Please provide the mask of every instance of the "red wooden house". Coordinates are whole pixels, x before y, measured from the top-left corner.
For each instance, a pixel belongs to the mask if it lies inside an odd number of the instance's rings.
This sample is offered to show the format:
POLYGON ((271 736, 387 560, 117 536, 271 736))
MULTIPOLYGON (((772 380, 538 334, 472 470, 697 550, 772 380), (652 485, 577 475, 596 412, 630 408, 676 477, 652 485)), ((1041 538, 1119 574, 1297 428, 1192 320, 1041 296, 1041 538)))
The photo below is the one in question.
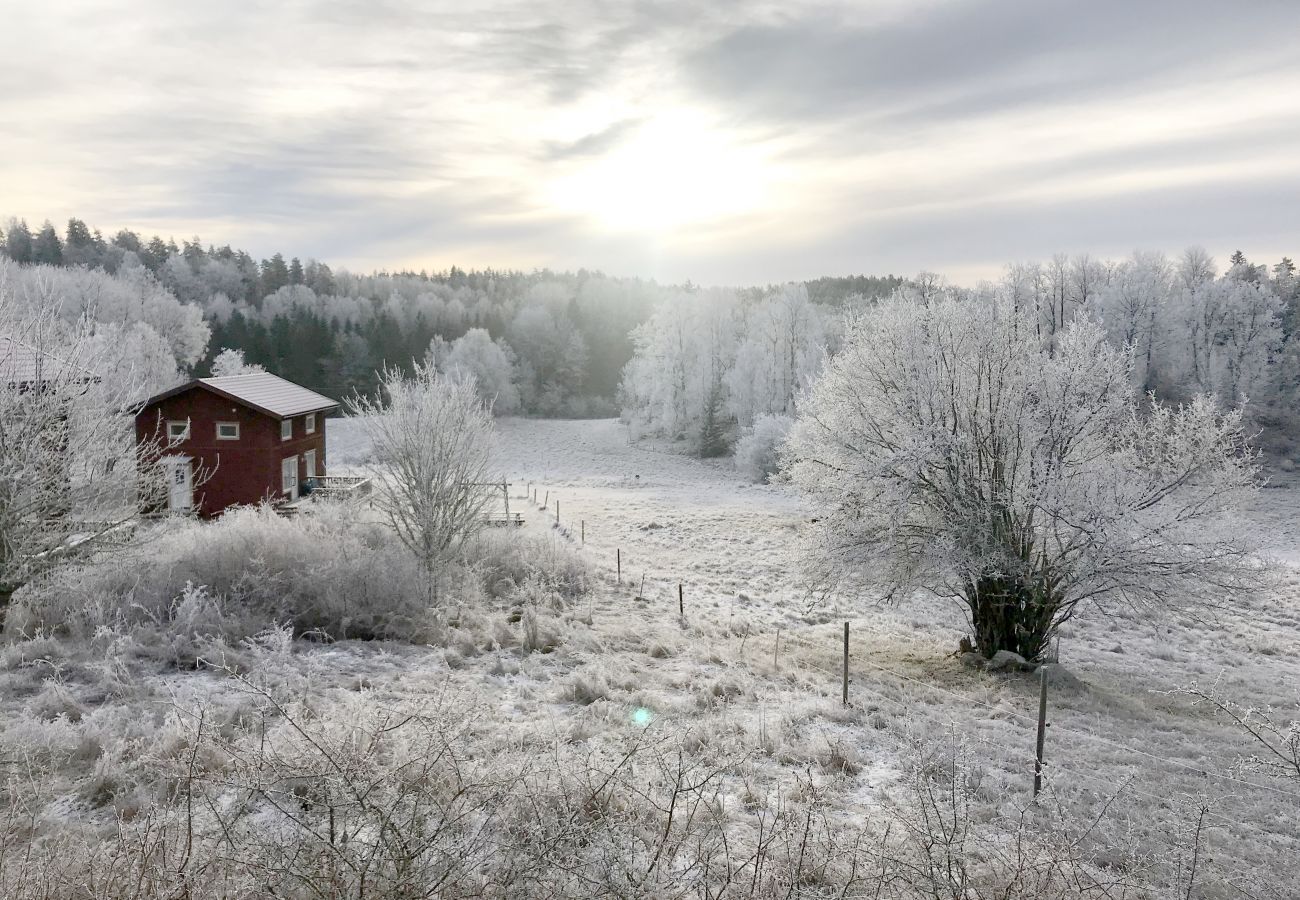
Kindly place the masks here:
POLYGON ((298 500, 299 495, 326 475, 325 413, 337 408, 337 402, 267 372, 233 376, 202 378, 154 396, 146 402, 136 416, 137 441, 141 447, 164 446, 171 471, 171 486, 166 505, 171 512, 192 510, 205 517, 216 516, 231 505, 298 500))

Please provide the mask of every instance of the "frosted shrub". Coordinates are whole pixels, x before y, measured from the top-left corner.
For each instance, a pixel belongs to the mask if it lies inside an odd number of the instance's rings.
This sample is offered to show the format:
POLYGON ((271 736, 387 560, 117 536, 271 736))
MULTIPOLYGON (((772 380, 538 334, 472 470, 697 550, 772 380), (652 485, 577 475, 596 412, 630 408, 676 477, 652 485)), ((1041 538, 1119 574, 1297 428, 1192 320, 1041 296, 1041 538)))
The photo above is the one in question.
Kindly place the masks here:
POLYGON ((552 537, 530 538, 509 530, 481 532, 464 550, 465 563, 479 574, 490 593, 498 597, 513 593, 520 587, 532 582, 531 591, 543 588, 553 591, 565 599, 571 600, 586 593, 591 582, 588 563, 569 546, 552 537))
POLYGON ((757 483, 766 483, 779 469, 779 451, 793 423, 790 417, 782 415, 762 415, 755 419, 753 427, 747 431, 737 444, 735 452, 735 466, 757 483))
POLYGON ((211 524, 183 523, 145 546, 140 555, 109 556, 19 593, 7 630, 32 634, 41 629, 85 638, 104 625, 153 625, 183 636, 218 636, 232 644, 284 622, 298 633, 312 632, 331 638, 430 640, 437 626, 426 604, 417 562, 378 525, 356 522, 347 511, 323 507, 316 512, 290 521, 264 509, 237 509, 211 524))

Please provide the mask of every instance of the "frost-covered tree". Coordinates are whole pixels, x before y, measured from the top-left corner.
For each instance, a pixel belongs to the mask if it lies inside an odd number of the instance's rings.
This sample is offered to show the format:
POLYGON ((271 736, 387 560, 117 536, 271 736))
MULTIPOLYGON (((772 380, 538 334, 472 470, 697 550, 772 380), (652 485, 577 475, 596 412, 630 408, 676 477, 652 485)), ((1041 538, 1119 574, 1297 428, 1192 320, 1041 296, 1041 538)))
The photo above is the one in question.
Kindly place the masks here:
POLYGON ((810 301, 806 287, 801 284, 788 284, 772 293, 744 316, 735 362, 726 375, 730 399, 729 408, 741 426, 748 426, 760 415, 793 415, 798 394, 819 371, 825 355, 825 330, 823 312, 810 301))
POLYGON ((1092 293, 1085 307, 1086 314, 1103 327, 1112 346, 1130 348, 1133 362, 1132 373, 1135 386, 1144 392, 1157 389, 1168 336, 1165 327, 1171 297, 1173 269, 1164 255, 1139 253, 1115 267, 1109 280, 1092 293))
POLYGON ((35 313, 17 298, 22 288, 14 282, 15 269, 0 267, 0 609, 16 589, 80 554, 93 549, 135 517, 140 491, 148 494, 164 484, 160 452, 137 454, 131 404, 144 393, 136 370, 119 365, 110 377, 100 377, 120 356, 122 341, 95 334, 87 319, 65 324, 50 309, 35 313))
POLYGON ((624 412, 656 432, 695 439, 699 450, 715 452, 719 437, 729 444, 731 431, 748 428, 759 415, 792 415, 800 393, 820 369, 827 352, 828 333, 825 310, 810 301, 805 285, 792 284, 746 295, 720 290, 680 293, 661 302, 650 319, 633 332, 634 356, 625 371, 623 386, 624 412))
POLYGON ((452 377, 467 377, 472 379, 480 397, 500 416, 519 411, 520 397, 516 381, 516 364, 513 349, 503 340, 493 341, 486 329, 472 328, 463 335, 450 343, 437 339, 431 344, 430 353, 438 371, 452 377))
POLYGON ((197 306, 183 304, 143 267, 125 267, 111 275, 101 270, 67 269, 46 265, 24 267, 0 258, 0 268, 11 286, 11 303, 28 317, 48 311, 59 320, 70 325, 84 319, 98 324, 129 326, 145 323, 168 344, 176 367, 187 371, 206 353, 210 330, 197 306))
POLYGON ((481 528, 490 498, 488 465, 495 434, 490 410, 470 380, 445 377, 432 367, 417 362, 410 377, 394 367, 382 371, 380 393, 375 397, 356 396, 348 403, 353 414, 361 417, 373 444, 375 461, 380 470, 377 506, 402 543, 416 556, 425 572, 431 600, 436 599, 439 570, 464 542, 481 528))
POLYGON ((256 373, 266 371, 261 365, 246 363, 243 350, 231 349, 227 348, 218 353, 214 358, 211 367, 212 375, 216 377, 232 376, 256 373))
POLYGON ((1282 304, 1267 281, 1261 281, 1249 263, 1236 264, 1224 278, 1213 277, 1213 261, 1201 250, 1188 251, 1179 269, 1174 306, 1177 314, 1170 319, 1171 375, 1186 394, 1198 391, 1218 394, 1225 403, 1236 404, 1249 400, 1264 383, 1270 358, 1280 348, 1282 304))
POLYGON ((889 598, 919 587, 953 598, 966 606, 979 652, 988 657, 1003 649, 1038 658, 1059 626, 1089 602, 1143 609, 1206 597, 1225 602, 1254 584, 1259 569, 1234 515, 1257 487, 1256 459, 1247 446, 1240 411, 1224 412, 1203 395, 1182 406, 1141 403, 1129 380, 1129 355, 1108 343, 1098 326, 1079 320, 1060 332, 1054 354, 1043 344, 1033 310, 1017 312, 995 303, 939 301, 924 305, 895 298, 849 324, 843 346, 809 394, 787 444, 784 466, 821 512, 811 550, 815 570, 833 581, 861 579, 889 598))

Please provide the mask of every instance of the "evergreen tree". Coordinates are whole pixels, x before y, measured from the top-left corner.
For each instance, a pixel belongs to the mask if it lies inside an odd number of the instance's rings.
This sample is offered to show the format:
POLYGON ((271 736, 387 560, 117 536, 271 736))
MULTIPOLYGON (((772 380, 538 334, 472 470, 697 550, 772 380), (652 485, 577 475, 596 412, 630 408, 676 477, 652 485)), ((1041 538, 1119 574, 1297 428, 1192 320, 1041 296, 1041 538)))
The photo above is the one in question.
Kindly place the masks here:
POLYGON ((81 219, 71 218, 68 222, 65 234, 63 261, 65 265, 74 266, 98 267, 102 265, 103 257, 103 242, 101 237, 96 245, 96 238, 81 219))
POLYGON ((93 247, 93 238, 84 221, 76 218, 70 218, 67 225, 65 243, 66 249, 93 247))
POLYGON ((58 266, 63 264, 63 246, 58 234, 51 222, 47 220, 33 242, 32 257, 34 262, 58 266))
POLYGON ((299 259, 295 256, 289 264, 288 273, 288 282, 295 285, 304 283, 304 269, 299 259))
POLYGON ((33 243, 30 231, 25 221, 21 220, 13 220, 10 224, 6 238, 6 252, 11 259, 19 263, 28 263, 32 261, 33 255, 33 243))
POLYGON ((182 252, 185 259, 189 264, 193 272, 198 273, 201 269, 206 256, 200 238, 196 235, 193 239, 184 243, 182 252))
POLYGON ((143 254, 144 248, 139 236, 135 233, 126 229, 121 229, 111 240, 111 244, 124 250, 134 252, 143 259, 143 254))
POLYGON ((282 254, 277 253, 269 260, 262 260, 259 286, 262 298, 272 294, 289 283, 289 273, 282 254))
POLYGON ((720 382, 715 382, 707 395, 700 435, 699 454, 700 458, 714 458, 728 455, 731 449, 725 425, 722 419, 722 388, 720 382))
POLYGON ((165 262, 168 256, 168 247, 159 236, 155 235, 150 241, 141 256, 141 260, 148 269, 156 274, 165 262))

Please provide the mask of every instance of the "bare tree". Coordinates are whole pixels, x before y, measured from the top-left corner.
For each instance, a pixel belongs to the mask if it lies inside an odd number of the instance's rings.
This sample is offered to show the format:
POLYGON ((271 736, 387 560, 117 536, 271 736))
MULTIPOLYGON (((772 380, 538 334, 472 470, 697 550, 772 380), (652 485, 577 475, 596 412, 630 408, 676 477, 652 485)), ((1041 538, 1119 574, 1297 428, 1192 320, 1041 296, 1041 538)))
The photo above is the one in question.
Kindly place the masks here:
POLYGON ((379 397, 356 396, 348 403, 353 414, 362 417, 373 442, 376 463, 383 469, 377 504, 400 539, 419 560, 426 574, 431 600, 436 599, 438 569, 481 527, 490 498, 488 464, 494 433, 490 407, 478 395, 472 380, 442 376, 431 366, 418 364, 409 378, 396 368, 382 371, 379 397))
POLYGON ((1049 355, 1024 316, 991 302, 943 302, 921 305, 896 298, 849 325, 843 348, 811 391, 787 445, 786 468, 822 511, 812 557, 830 579, 856 574, 889 597, 919 586, 960 601, 968 610, 979 651, 988 657, 1007 649, 1031 659, 1041 655, 1053 633, 1085 602, 1120 602, 1143 608, 1196 599, 1227 600, 1258 584, 1261 568, 1234 513, 1258 488, 1255 455, 1246 444, 1240 411, 1223 412, 1202 396, 1184 406, 1144 405, 1130 386, 1127 352, 1109 346, 1098 326, 1078 321, 1060 333, 1055 353, 1049 355))

